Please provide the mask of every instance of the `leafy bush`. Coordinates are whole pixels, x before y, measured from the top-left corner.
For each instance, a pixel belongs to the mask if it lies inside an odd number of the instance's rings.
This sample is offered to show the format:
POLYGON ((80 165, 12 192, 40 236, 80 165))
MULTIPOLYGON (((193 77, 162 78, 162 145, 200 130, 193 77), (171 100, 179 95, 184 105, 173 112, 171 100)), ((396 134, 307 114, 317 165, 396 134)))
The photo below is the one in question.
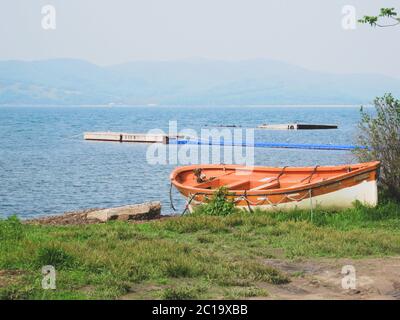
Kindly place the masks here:
POLYGON ((15 216, 11 216, 4 220, 0 220, 0 240, 20 240, 23 238, 24 234, 23 230, 23 226, 19 219, 14 215, 15 216))
POLYGON ((40 247, 37 253, 36 262, 37 266, 41 267, 47 265, 51 265, 58 269, 67 269, 71 267, 75 264, 75 258, 71 255, 67 253, 64 249, 55 247, 40 247))
POLYGON ((225 187, 221 187, 215 191, 210 201, 196 208, 195 214, 210 215, 222 216, 226 216, 231 214, 237 212, 233 200, 228 198, 229 194, 229 190, 225 187))
POLYGON ((355 154, 361 162, 372 161, 377 160, 381 161, 381 167, 380 182, 390 195, 400 200, 400 100, 393 98, 391 94, 387 94, 382 97, 379 97, 374 100, 376 115, 372 116, 366 112, 361 107, 361 120, 359 124, 359 130, 358 143, 362 148, 355 149, 355 154))

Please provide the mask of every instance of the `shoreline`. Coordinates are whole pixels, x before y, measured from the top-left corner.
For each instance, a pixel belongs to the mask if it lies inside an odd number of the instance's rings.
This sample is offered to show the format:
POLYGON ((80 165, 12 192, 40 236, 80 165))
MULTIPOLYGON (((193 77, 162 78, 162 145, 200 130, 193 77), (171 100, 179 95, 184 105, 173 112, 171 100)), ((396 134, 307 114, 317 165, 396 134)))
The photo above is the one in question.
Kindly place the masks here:
MULTIPOLYGON (((48 215, 33 218, 21 219, 22 224, 39 225, 79 225, 96 224, 105 223, 109 221, 102 221, 98 219, 89 218, 88 216, 91 214, 95 214, 102 211, 114 209, 118 209, 118 207, 114 208, 92 208, 80 210, 68 211, 60 214, 54 215, 48 215)), ((155 214, 146 213, 141 215, 137 218, 123 220, 130 223, 142 223, 154 220, 163 220, 169 218, 175 217, 180 215, 171 215, 155 214)))

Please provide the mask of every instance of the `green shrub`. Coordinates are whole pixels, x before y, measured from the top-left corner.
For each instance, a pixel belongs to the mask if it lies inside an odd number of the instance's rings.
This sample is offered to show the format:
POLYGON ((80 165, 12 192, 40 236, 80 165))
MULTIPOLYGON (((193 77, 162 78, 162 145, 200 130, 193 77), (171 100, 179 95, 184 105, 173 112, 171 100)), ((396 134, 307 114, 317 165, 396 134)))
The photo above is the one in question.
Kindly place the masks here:
POLYGON ((221 187, 215 191, 210 201, 200 206, 195 209, 195 214, 203 215, 207 215, 226 216, 236 212, 238 212, 233 201, 227 197, 230 195, 228 189, 224 187, 221 187))
POLYGON ((380 183, 393 198, 400 199, 400 100, 395 99, 391 94, 387 94, 382 97, 378 97, 374 101, 376 115, 372 116, 366 112, 361 107, 361 120, 359 124, 359 133, 357 141, 359 145, 364 148, 359 148, 354 151, 360 162, 373 161, 377 160, 381 162, 380 177, 380 183))
POLYGON ((41 267, 47 265, 51 265, 58 269, 67 269, 73 267, 76 263, 75 257, 67 253, 64 249, 55 247, 42 247, 38 249, 36 259, 36 266, 41 267))
POLYGON ((4 220, 0 220, 0 240, 14 240, 14 241, 23 239, 24 234, 23 229, 23 225, 17 217, 18 216, 13 215, 4 220))

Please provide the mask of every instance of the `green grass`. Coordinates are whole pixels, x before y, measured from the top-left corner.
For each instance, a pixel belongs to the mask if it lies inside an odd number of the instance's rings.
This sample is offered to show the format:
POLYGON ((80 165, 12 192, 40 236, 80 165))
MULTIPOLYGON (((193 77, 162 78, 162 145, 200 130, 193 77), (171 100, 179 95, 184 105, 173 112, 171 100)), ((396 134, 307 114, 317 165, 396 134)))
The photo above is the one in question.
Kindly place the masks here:
POLYGON ((134 298, 186 299, 201 298, 241 298, 269 295, 264 289, 266 283, 275 285, 290 282, 287 275, 265 264, 263 259, 274 258, 287 259, 329 257, 348 257, 355 258, 400 255, 400 204, 387 201, 376 208, 367 208, 359 205, 354 208, 337 212, 315 210, 312 217, 309 211, 237 213, 224 216, 201 215, 197 214, 140 224, 133 224, 117 221, 103 224, 72 226, 43 226, 22 224, 14 217, 0 221, 0 272, 0 299, 115 299, 127 294, 134 298), (57 271, 57 290, 41 290, 41 266, 49 264, 55 266, 57 271))
POLYGON ((161 294, 160 298, 167 300, 191 300, 201 298, 203 294, 207 291, 207 287, 199 285, 195 286, 183 285, 179 285, 181 286, 173 287, 169 287, 165 289, 161 292, 161 294))

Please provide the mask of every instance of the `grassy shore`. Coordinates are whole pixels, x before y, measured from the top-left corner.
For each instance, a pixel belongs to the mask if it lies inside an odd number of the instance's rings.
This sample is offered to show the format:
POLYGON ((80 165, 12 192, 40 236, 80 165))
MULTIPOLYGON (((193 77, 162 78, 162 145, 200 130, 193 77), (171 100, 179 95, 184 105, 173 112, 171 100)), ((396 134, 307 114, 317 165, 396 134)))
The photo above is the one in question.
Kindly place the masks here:
POLYGON ((376 208, 358 207, 338 212, 314 211, 312 218, 309 211, 302 211, 267 213, 258 211, 253 213, 236 213, 225 217, 201 215, 189 215, 181 217, 143 223, 111 222, 104 224, 72 226, 44 226, 23 224, 14 217, 0 221, 0 299, 113 299, 125 296, 139 299, 156 298, 167 299, 268 297, 265 284, 279 285, 290 282, 291 278, 285 273, 266 264, 264 260, 274 258, 292 260, 326 257, 331 258, 351 257, 356 258, 400 255, 400 205, 386 200, 376 208), (41 268, 45 265, 54 265, 57 271, 57 290, 43 290, 41 286, 41 268))

